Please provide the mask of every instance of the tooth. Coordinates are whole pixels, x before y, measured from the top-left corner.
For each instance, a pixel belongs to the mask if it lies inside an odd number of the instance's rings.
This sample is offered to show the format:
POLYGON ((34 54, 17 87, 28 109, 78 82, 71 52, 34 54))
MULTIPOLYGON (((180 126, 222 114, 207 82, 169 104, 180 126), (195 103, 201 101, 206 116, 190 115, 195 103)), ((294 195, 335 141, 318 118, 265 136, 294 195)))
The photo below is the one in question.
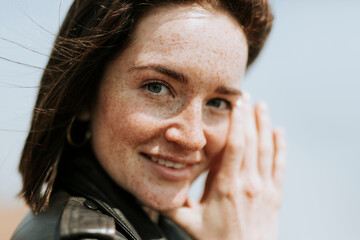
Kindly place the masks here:
POLYGON ((173 167, 174 165, 174 163, 170 161, 165 161, 165 166, 168 167, 173 167))
POLYGON ((179 169, 185 167, 183 166, 184 164, 179 163, 175 163, 174 166, 175 169, 179 169))
POLYGON ((173 161, 167 161, 162 159, 158 159, 154 157, 151 157, 151 159, 152 161, 161 165, 164 166, 176 169, 181 169, 186 167, 187 166, 186 164, 171 162, 173 161))

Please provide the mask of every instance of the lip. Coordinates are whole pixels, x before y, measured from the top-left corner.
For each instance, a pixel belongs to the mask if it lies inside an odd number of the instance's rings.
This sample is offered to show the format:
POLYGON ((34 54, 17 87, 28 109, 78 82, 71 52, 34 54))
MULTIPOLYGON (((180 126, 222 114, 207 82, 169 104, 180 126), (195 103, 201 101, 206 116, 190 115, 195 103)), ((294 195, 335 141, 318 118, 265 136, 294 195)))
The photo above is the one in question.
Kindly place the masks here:
POLYGON ((158 159, 162 159, 167 161, 171 161, 175 163, 178 163, 190 165, 198 164, 199 162, 200 161, 195 161, 192 159, 188 159, 175 157, 171 156, 167 156, 159 154, 153 154, 142 152, 141 154, 149 157, 153 157, 158 159))
POLYGON ((140 153, 143 159, 147 160, 146 163, 150 165, 150 166, 154 171, 157 175, 166 180, 173 181, 184 181, 189 179, 192 175, 193 169, 196 163, 198 163, 199 162, 191 161, 187 161, 183 159, 176 159, 172 157, 166 157, 159 155, 140 153), (189 165, 185 167, 180 169, 176 169, 164 166, 157 163, 151 160, 151 157, 168 161, 173 161, 171 162, 178 163, 186 164, 189 165))

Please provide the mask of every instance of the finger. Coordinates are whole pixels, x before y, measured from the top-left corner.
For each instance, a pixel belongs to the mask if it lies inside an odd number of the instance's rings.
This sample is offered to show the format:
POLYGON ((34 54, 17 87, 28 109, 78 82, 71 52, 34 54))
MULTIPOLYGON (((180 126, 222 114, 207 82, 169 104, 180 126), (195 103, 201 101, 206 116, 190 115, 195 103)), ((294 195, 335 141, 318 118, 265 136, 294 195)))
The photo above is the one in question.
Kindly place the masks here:
POLYGON ((265 102, 259 102, 256 107, 256 120, 258 135, 258 151, 259 171, 262 176, 266 179, 271 179, 273 167, 273 156, 274 148, 273 139, 273 135, 271 127, 271 122, 267 106, 265 102))
POLYGON ((247 92, 244 95, 244 106, 245 130, 245 147, 243 168, 250 176, 254 176, 258 175, 257 147, 258 143, 257 142, 257 133, 254 112, 254 110, 251 104, 250 96, 247 92))
POLYGON ((189 233, 191 236, 195 226, 202 226, 202 224, 201 205, 198 203, 189 199, 187 199, 183 207, 172 209, 173 210, 162 211, 162 214, 173 221, 186 231, 188 233, 189 233))
POLYGON ((245 125, 244 112, 244 108, 242 99, 238 99, 237 106, 233 108, 231 115, 231 120, 228 137, 226 145, 220 167, 219 174, 223 174, 225 176, 238 176, 239 172, 242 162, 244 154, 245 139, 244 137, 245 125))
POLYGON ((274 141, 274 158, 273 173, 274 181, 277 186, 281 185, 283 180, 285 171, 286 163, 286 144, 285 131, 282 129, 278 128, 276 129, 275 129, 273 133, 274 141))

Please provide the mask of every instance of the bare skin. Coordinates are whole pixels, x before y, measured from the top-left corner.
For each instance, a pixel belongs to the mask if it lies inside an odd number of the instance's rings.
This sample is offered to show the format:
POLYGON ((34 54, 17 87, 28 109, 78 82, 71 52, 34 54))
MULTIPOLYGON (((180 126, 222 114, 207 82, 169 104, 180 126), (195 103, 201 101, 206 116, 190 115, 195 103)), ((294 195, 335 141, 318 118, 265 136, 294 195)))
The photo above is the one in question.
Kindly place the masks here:
POLYGON ((285 140, 282 131, 272 129, 268 112, 263 103, 257 104, 254 110, 247 95, 241 96, 241 82, 246 70, 248 50, 245 35, 236 21, 225 13, 207 10, 195 5, 157 9, 142 19, 136 29, 130 45, 112 62, 106 68, 94 106, 81 119, 91 121, 92 146, 100 163, 115 182, 134 195, 145 207, 148 212, 161 211, 176 222, 195 239, 234 239, 255 240, 276 238, 278 213, 281 197, 281 186, 285 157, 285 140), (210 172, 202 201, 195 202, 188 199, 188 191, 193 181, 208 168, 210 172))
POLYGON ((195 239, 233 239, 256 240, 277 240, 278 220, 278 215, 281 202, 281 187, 284 173, 286 145, 284 133, 281 129, 272 130, 267 108, 264 102, 257 104, 254 111, 251 105, 250 96, 246 95, 243 99, 242 104, 233 110, 231 128, 226 147, 218 162, 213 165, 210 171, 202 200, 198 203, 188 199, 185 206, 163 213, 176 222, 195 239))

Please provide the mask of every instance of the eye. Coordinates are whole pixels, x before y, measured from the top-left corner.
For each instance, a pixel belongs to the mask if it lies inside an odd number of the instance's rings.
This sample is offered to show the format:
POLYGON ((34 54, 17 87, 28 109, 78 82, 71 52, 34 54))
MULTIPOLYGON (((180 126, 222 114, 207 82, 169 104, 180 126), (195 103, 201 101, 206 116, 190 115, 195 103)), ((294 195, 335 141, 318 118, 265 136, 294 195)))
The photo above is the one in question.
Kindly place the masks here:
POLYGON ((147 89, 148 91, 153 93, 157 93, 157 94, 166 92, 167 89, 164 89, 166 88, 162 85, 158 83, 150 83, 148 84, 147 85, 147 89))
POLYGON ((170 93, 170 86, 164 82, 160 81, 151 81, 153 82, 148 82, 144 84, 143 84, 142 88, 143 87, 149 92, 153 94, 160 95, 164 95, 170 93))
POLYGON ((223 99, 217 98, 215 98, 210 100, 205 104, 208 106, 209 106, 219 109, 230 109, 230 103, 227 101, 223 99))

